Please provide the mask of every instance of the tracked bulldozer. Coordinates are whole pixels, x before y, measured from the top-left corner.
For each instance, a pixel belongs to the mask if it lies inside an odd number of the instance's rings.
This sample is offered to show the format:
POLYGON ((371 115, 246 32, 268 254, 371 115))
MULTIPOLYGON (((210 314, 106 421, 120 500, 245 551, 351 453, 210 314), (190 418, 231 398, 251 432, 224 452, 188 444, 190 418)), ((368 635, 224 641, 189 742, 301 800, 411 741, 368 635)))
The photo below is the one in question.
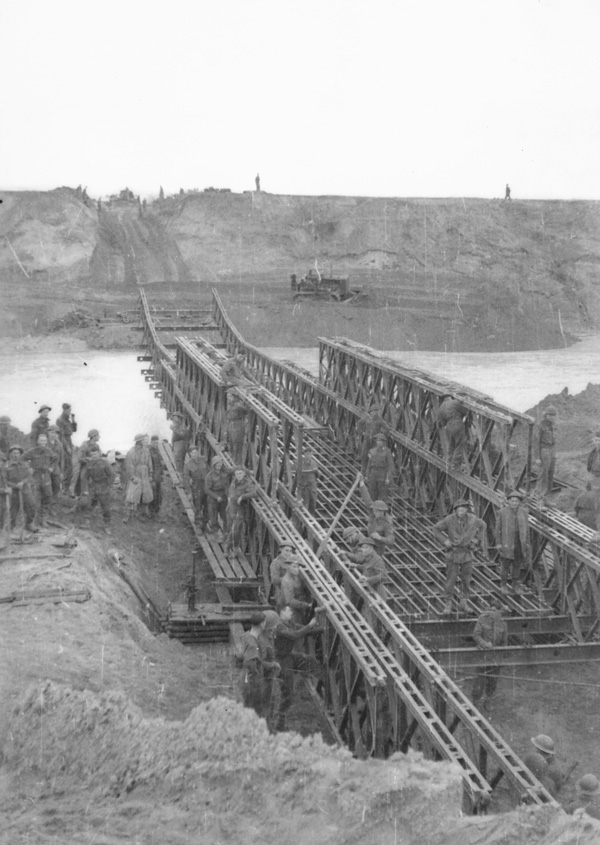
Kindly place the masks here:
POLYGON ((348 301, 360 293, 361 288, 351 288, 348 275, 331 274, 327 275, 322 274, 317 270, 312 268, 299 279, 296 274, 291 274, 291 288, 293 292, 294 299, 305 297, 339 301, 348 301))

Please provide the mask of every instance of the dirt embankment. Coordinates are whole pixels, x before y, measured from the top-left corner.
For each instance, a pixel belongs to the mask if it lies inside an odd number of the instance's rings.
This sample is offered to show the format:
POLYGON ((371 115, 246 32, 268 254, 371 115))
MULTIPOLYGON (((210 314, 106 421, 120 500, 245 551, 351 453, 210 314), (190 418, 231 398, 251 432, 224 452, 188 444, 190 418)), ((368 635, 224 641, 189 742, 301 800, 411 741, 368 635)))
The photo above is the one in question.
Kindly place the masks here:
MULTIPOLYGON (((144 207, 134 201, 95 202, 66 187, 45 193, 4 193, 0 214, 0 276, 6 306, 0 327, 5 335, 19 337, 46 331, 51 323, 75 307, 86 306, 98 317, 118 320, 119 312, 135 305, 138 284, 148 285, 154 298, 185 304, 207 298, 210 287, 216 284, 251 342, 270 345, 314 345, 318 334, 339 334, 384 348, 471 351, 515 350, 552 347, 600 325, 600 302, 596 282, 600 256, 600 207, 594 202, 466 200, 280 196, 263 193, 188 193, 156 201, 144 207), (368 295, 361 306, 292 301, 289 273, 301 274, 316 263, 321 270, 343 272, 368 295)), ((132 345, 126 330, 109 333, 106 329, 86 333, 91 345, 132 345)))

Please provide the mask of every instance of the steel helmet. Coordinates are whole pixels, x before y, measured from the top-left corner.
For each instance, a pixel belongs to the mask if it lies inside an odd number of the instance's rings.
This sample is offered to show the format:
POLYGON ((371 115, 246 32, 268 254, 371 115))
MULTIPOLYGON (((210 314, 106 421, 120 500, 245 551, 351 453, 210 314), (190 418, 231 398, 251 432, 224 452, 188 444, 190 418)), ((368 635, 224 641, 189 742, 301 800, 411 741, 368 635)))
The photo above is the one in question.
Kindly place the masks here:
POLYGON ((548 772, 548 764, 544 757, 536 752, 528 755, 525 762, 530 771, 538 778, 546 777, 548 772))
POLYGON ((375 500, 372 504, 372 509, 376 510, 387 511, 388 507, 386 503, 382 500, 375 500))
POLYGON ((592 774, 586 774, 577 781, 576 787, 578 792, 587 795, 595 795, 600 793, 600 781, 592 774))
POLYGON ((359 530, 355 527, 351 526, 344 528, 342 536, 344 540, 347 540, 357 532, 359 530))
POLYGON ((553 755, 555 753, 555 749, 554 742, 550 736, 544 735, 538 735, 538 736, 531 738, 531 743, 539 750, 547 754, 553 755))

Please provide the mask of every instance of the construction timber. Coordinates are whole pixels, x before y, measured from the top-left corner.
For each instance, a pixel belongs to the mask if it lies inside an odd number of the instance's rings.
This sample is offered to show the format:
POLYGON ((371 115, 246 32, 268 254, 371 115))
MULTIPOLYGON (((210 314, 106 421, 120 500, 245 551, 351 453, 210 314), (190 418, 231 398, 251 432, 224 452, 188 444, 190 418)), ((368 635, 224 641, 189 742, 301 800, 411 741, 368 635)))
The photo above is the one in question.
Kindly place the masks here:
MULTIPOLYGON (((443 617, 444 558, 431 528, 458 496, 470 499, 476 513, 486 521, 490 534, 508 489, 516 486, 527 492, 531 475, 532 419, 502 406, 485 395, 402 366, 345 340, 320 340, 320 379, 288 363, 278 362, 246 343, 229 319, 217 293, 213 293, 213 319, 221 340, 177 336, 172 350, 160 339, 143 291, 139 303, 149 366, 143 373, 168 410, 183 412, 193 436, 213 453, 222 453, 226 420, 226 387, 219 374, 227 353, 243 352, 256 382, 254 389, 234 388, 246 406, 248 423, 243 462, 260 487, 242 554, 256 585, 259 605, 269 593, 268 565, 284 540, 292 540, 300 552, 303 578, 316 604, 324 609, 325 629, 316 650, 327 671, 315 690, 334 734, 359 756, 385 756, 414 746, 432 758, 453 760, 462 768, 466 807, 473 812, 484 811, 500 781, 507 783, 516 802, 545 803, 554 800, 447 673, 445 667, 470 667, 489 662, 469 639, 482 602, 499 593, 498 568, 481 559, 474 573, 475 600, 466 616, 443 617), (391 504, 397 528, 394 546, 386 557, 390 578, 386 599, 381 598, 344 559, 343 528, 366 522, 367 508, 358 496, 353 497, 331 538, 326 534, 357 473, 358 424, 376 400, 388 425, 398 482, 391 504), (471 443, 466 471, 453 472, 445 458, 444 435, 435 423, 442 395, 458 392, 469 412, 471 443), (321 469, 318 517, 310 515, 296 496, 294 469, 306 440, 311 442, 321 469), (516 461, 512 444, 517 437, 521 446, 516 461)), ((600 659, 600 564, 589 530, 560 512, 532 505, 528 516, 534 559, 524 595, 507 597, 509 646, 493 654, 503 666, 600 659)), ((233 598, 228 585, 218 601, 229 605, 233 598)))

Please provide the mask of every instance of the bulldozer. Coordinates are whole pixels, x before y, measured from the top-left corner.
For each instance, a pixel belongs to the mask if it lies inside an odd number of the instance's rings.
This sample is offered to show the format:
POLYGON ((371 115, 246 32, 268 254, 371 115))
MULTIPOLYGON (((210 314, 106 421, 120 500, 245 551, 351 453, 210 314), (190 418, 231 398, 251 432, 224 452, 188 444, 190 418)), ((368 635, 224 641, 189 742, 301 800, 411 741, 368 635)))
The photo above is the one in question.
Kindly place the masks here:
POLYGON ((339 301, 348 301, 360 293, 361 288, 350 288, 349 275, 342 275, 334 274, 324 275, 312 267, 307 274, 298 279, 296 274, 291 274, 291 287, 294 299, 308 297, 339 301))

